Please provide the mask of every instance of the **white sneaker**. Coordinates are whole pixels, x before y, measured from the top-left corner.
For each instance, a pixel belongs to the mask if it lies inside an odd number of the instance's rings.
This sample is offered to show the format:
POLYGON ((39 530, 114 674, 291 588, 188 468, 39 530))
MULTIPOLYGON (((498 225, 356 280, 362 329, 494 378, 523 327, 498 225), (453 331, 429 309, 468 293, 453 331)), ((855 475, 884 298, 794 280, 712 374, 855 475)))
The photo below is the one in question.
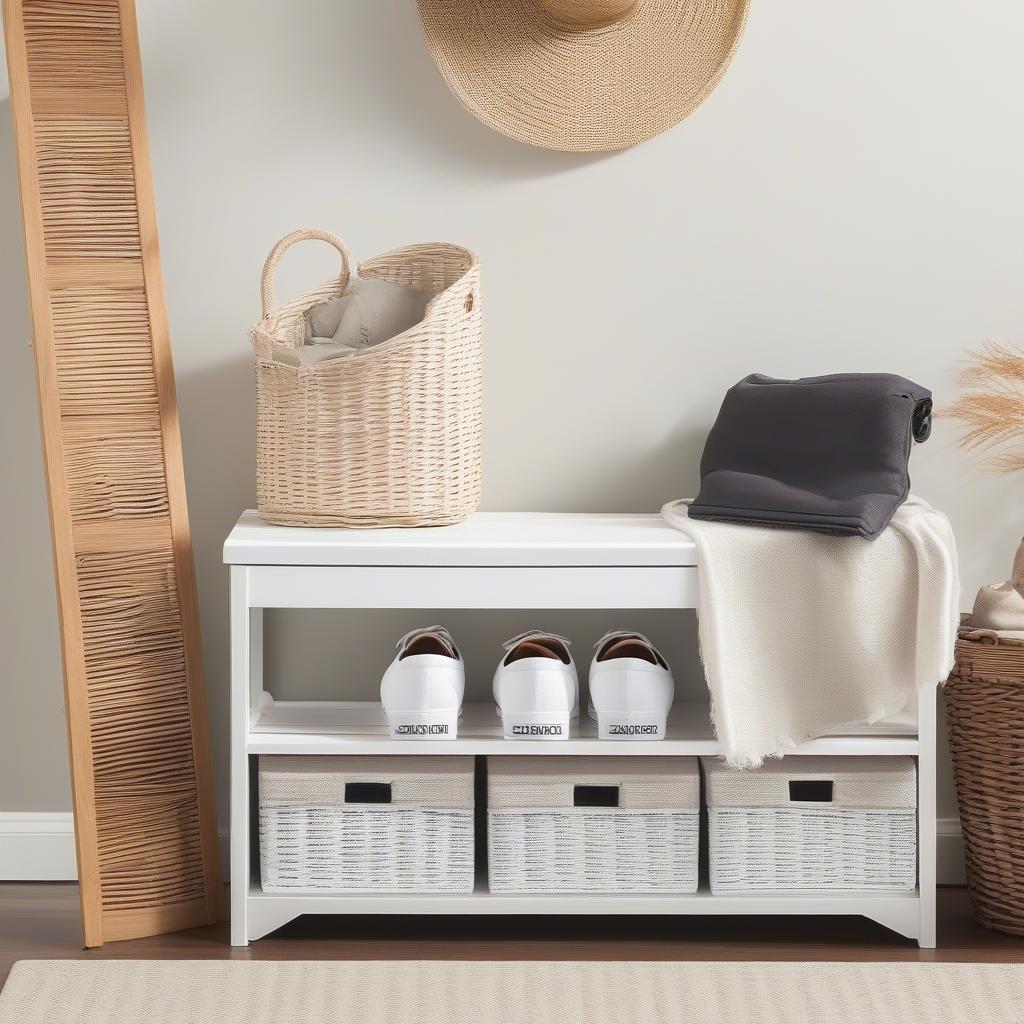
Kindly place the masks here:
POLYGON ((538 739, 561 740, 568 739, 572 720, 578 718, 578 682, 576 668, 568 649, 570 641, 562 637, 540 631, 529 631, 507 641, 504 646, 506 653, 495 672, 493 690, 505 739, 538 739))
POLYGON ((639 633, 612 630, 598 641, 589 672, 589 716, 597 720, 599 739, 634 740, 661 740, 665 736, 667 717, 674 698, 674 680, 666 661, 649 640, 639 633))
POLYGON ((457 737, 457 720, 461 712, 465 686, 464 662, 448 631, 441 625, 412 630, 399 640, 396 647, 399 652, 385 673, 381 685, 381 699, 392 738, 429 739, 445 740, 457 737))

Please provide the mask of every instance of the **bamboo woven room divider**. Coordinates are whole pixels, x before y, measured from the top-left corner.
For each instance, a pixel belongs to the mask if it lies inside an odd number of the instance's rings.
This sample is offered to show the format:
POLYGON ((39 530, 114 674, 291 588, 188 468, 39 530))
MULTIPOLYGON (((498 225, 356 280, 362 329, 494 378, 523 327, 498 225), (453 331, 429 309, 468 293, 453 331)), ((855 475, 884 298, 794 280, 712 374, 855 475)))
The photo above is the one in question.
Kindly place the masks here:
POLYGON ((79 873, 86 945, 216 921, 223 912, 195 586, 175 394, 154 210, 133 0, 2 0, 22 196, 38 384, 61 628, 79 873))

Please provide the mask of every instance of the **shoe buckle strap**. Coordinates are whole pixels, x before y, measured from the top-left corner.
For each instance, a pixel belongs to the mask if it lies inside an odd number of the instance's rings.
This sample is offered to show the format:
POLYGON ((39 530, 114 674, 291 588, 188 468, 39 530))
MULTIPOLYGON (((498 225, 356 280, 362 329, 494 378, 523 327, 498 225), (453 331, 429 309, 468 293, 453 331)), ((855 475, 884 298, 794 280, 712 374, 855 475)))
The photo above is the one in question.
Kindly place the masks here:
POLYGON ((511 651, 521 643, 528 640, 539 639, 555 640, 560 642, 568 649, 571 645, 571 641, 567 638, 560 635, 540 630, 528 630, 511 638, 504 643, 503 647, 506 652, 511 651))

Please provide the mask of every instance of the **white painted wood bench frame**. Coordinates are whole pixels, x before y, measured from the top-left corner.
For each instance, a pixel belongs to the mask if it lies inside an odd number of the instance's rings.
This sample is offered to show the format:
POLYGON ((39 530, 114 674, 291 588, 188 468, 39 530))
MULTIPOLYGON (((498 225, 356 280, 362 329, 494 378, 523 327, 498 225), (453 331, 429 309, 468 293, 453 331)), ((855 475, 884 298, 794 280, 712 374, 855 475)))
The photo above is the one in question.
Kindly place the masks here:
POLYGON ((564 742, 504 741, 491 705, 467 705, 457 739, 447 742, 390 740, 378 705, 358 702, 275 702, 263 689, 263 608, 686 609, 698 606, 698 582, 694 545, 655 516, 550 514, 479 514, 455 527, 415 530, 330 530, 272 527, 246 511, 224 545, 231 576, 231 944, 244 946, 302 914, 469 914, 864 915, 930 949, 935 945, 936 835, 936 730, 934 693, 923 694, 915 714, 809 742, 793 754, 915 755, 919 766, 919 888, 912 894, 842 893, 713 896, 706 888, 691 896, 597 895, 490 895, 484 879, 471 895, 373 895, 263 894, 258 880, 258 852, 252 844, 253 756, 260 754, 324 754, 457 753, 472 754, 705 755, 719 752, 704 705, 676 705, 665 741, 657 743, 601 743, 584 715, 578 734, 564 742))

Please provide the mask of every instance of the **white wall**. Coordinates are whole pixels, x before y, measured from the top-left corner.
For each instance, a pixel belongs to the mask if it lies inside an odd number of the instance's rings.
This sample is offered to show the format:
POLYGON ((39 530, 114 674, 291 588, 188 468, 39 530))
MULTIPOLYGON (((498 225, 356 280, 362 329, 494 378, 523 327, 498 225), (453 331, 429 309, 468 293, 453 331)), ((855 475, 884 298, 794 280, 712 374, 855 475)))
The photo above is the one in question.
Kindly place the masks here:
MULTIPOLYGON (((585 157, 537 151, 497 136, 468 116, 443 86, 422 43, 411 0, 304 0, 293 4, 138 0, 151 139, 199 582, 222 820, 226 819, 226 579, 219 548, 239 511, 254 501, 254 399, 246 329, 256 316, 258 271, 272 242, 295 226, 322 225, 343 233, 359 257, 417 239, 465 242, 482 256, 487 303, 485 493, 486 509, 646 511, 695 490, 700 449, 724 389, 751 370, 785 377, 845 370, 889 370, 932 386, 940 403, 951 400, 964 351, 988 338, 1024 342, 1024 190, 1020 189, 1024 84, 1019 48, 1024 8, 1007 0, 984 4, 931 0, 830 5, 812 0, 754 0, 745 39, 723 84, 687 122, 647 144, 613 156, 585 157)), ((0 384, 2 516, 7 564, 0 578, 0 811, 59 811, 69 807, 57 632, 34 394, 9 103, 0 103, 0 225, 5 241, 0 287, 7 336, 0 384)), ((989 475, 953 447, 954 428, 940 421, 930 442, 913 455, 914 490, 950 513, 960 541, 965 600, 982 581, 1004 578, 1023 525, 1020 479, 989 475)), ((397 636, 417 615, 274 616, 269 679, 278 695, 330 695, 349 677, 370 697, 397 636)), ((661 614, 616 619, 573 613, 547 617, 442 614, 468 648, 474 689, 483 696, 501 637, 535 621, 572 632, 582 656, 605 625, 639 625, 664 643, 694 695, 701 685, 692 618, 661 614)), ((313 245, 285 261, 284 290, 325 277, 333 267, 330 251, 313 245)), ((940 814, 956 811, 947 778, 940 814)))

